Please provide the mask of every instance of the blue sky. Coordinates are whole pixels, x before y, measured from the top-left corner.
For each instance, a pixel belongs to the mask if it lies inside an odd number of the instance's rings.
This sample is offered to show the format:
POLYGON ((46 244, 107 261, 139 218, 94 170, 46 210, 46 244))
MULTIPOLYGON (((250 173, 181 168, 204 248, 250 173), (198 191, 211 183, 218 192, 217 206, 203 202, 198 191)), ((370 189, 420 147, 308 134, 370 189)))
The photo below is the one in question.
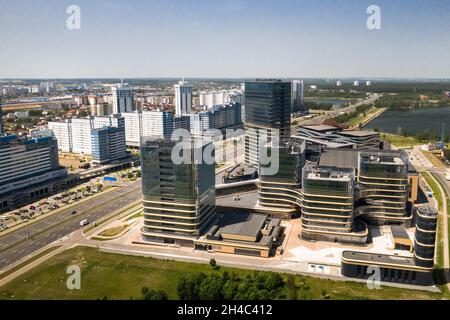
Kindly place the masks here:
POLYGON ((0 78, 51 77, 278 77, 392 77, 450 78, 450 0, 256 0, 0 0, 0 78), (66 8, 73 3, 81 8, 81 30, 71 31, 66 28, 66 8), (381 8, 381 30, 370 31, 366 28, 367 6, 375 4, 381 8))

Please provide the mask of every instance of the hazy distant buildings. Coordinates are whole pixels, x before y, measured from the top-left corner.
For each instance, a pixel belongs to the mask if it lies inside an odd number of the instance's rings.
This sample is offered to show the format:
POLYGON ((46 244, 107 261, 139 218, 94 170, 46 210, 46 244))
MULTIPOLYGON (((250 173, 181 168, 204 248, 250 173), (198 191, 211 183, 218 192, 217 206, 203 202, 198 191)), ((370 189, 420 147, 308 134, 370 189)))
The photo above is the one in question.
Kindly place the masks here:
POLYGON ((222 105, 237 102, 241 103, 242 97, 242 92, 237 90, 231 90, 227 91, 223 89, 222 91, 200 92, 199 95, 199 104, 203 106, 210 108, 216 105, 222 105))
POLYGON ((185 116, 190 114, 192 109, 192 86, 188 85, 183 81, 178 82, 180 83, 174 85, 175 91, 175 115, 178 116, 185 116))
POLYGON ((3 121, 2 103, 1 97, 0 99, 0 136, 2 136, 4 134, 3 121))
POLYGON ((257 166, 259 162, 259 146, 260 140, 265 134, 270 142, 274 136, 279 137, 280 142, 290 140, 291 102, 291 83, 278 80, 258 80, 245 83, 245 162, 257 166))
POLYGON ((240 103, 231 103, 227 105, 216 105, 209 109, 195 114, 191 114, 190 119, 190 130, 192 134, 200 134, 205 131, 213 129, 224 130, 228 128, 236 128, 242 124, 241 109, 240 103))
POLYGON ((134 92, 132 88, 125 86, 121 84, 114 87, 112 87, 113 112, 113 114, 117 114, 127 112, 132 112, 135 110, 134 105, 134 92))

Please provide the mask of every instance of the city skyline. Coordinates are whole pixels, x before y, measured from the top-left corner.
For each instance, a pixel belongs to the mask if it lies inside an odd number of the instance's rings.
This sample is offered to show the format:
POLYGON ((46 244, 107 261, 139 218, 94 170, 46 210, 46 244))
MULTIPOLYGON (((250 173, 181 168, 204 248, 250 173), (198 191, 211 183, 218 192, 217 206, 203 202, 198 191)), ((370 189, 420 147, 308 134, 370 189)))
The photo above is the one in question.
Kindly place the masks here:
POLYGON ((196 0, 167 2, 163 1, 142 2, 138 1, 48 1, 36 3, 26 0, 17 3, 4 0, 0 2, 0 38, 4 49, 0 54, 0 78, 167 78, 245 78, 249 77, 304 78, 346 77, 365 78, 448 78, 450 66, 445 54, 450 51, 450 24, 445 13, 450 11, 450 3, 441 0, 427 1, 399 1, 392 3, 385 1, 322 1, 318 4, 314 1, 208 1, 196 0), (368 5, 377 4, 381 10, 381 30, 369 30, 366 25, 368 5), (69 14, 65 11, 72 4, 78 5, 81 11, 81 30, 68 30, 66 25, 69 14))

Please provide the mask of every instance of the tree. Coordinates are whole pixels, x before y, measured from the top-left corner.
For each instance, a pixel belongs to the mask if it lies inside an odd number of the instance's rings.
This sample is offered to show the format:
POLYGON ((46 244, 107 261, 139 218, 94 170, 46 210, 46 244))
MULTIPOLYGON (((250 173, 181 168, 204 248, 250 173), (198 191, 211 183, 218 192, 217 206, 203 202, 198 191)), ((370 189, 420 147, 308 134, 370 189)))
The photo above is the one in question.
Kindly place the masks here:
POLYGON ((265 283, 265 287, 267 290, 272 291, 276 290, 280 288, 284 285, 283 279, 278 273, 270 272, 266 279, 265 283))
POLYGON ((199 292, 199 296, 200 300, 222 300, 222 289, 223 285, 222 280, 217 274, 213 273, 211 276, 204 278, 200 285, 199 292))
POLYGON ((289 275, 287 281, 287 286, 289 290, 289 300, 297 300, 297 288, 295 284, 295 278, 291 275, 289 275))
POLYGON ((158 291, 153 290, 149 290, 143 295, 143 299, 146 300, 168 300, 168 296, 166 292, 162 290, 156 290, 158 291))
POLYGON ((223 284, 222 295, 224 300, 232 300, 235 298, 237 291, 238 287, 235 281, 231 279, 229 279, 223 284))
POLYGON ((211 258, 209 262, 209 265, 214 268, 216 267, 216 262, 214 258, 211 258))

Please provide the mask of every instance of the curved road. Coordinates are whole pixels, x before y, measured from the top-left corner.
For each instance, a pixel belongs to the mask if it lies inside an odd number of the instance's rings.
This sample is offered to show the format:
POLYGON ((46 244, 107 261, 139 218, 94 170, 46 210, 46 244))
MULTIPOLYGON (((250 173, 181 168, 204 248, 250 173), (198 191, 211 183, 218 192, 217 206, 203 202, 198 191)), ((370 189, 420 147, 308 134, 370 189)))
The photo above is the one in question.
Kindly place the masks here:
POLYGON ((141 190, 141 182, 139 180, 126 186, 99 196, 67 209, 45 219, 40 220, 0 237, 0 270, 4 269, 13 263, 33 253, 39 249, 82 228, 80 225, 80 220, 87 219, 91 222, 95 221, 121 208, 125 208, 142 197, 141 190), (73 210, 77 210, 76 214, 72 215, 73 210))

